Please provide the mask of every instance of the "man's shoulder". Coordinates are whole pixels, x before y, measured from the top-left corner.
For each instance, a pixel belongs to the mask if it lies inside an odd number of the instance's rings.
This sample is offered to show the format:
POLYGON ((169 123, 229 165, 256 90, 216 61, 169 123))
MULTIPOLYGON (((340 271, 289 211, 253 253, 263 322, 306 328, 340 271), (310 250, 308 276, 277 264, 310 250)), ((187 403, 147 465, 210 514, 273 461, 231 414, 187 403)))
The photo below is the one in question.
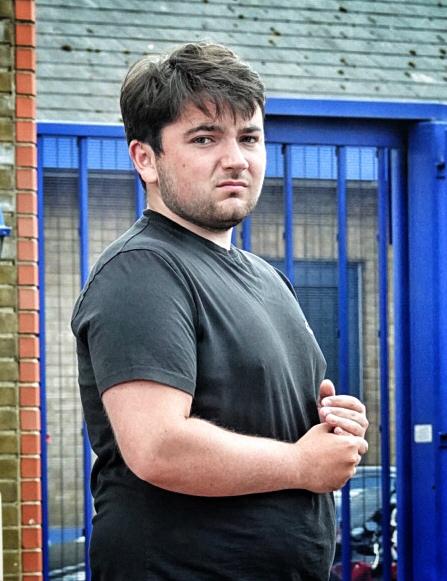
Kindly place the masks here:
POLYGON ((134 224, 123 234, 108 246, 104 250, 97 259, 91 270, 89 278, 90 282, 101 271, 105 268, 112 268, 120 262, 117 258, 121 258, 125 261, 125 254, 130 253, 143 261, 147 261, 147 256, 152 255, 157 256, 163 259, 167 262, 172 262, 176 254, 176 248, 172 241, 168 237, 164 237, 162 232, 155 231, 150 226, 149 222, 143 217, 134 224))
POLYGON ((171 241, 153 232, 144 218, 143 218, 138 221, 121 236, 110 244, 97 258, 90 271, 87 279, 75 304, 73 317, 77 314, 81 305, 87 295, 91 296, 91 290, 96 289, 95 295, 96 300, 105 293, 112 294, 119 288, 137 287, 143 285, 149 290, 151 283, 157 284, 158 279, 169 277, 173 280, 183 281, 178 263, 175 244, 171 241))

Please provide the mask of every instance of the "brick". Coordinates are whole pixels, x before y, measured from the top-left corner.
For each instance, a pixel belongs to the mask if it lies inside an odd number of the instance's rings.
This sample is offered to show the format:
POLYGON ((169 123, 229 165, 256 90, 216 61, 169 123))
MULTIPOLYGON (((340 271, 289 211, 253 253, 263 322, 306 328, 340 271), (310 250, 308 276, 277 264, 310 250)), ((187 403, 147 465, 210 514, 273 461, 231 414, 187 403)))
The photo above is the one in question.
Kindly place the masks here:
POLYGON ((15 60, 16 70, 25 70, 35 72, 36 70, 36 53, 35 49, 31 48, 17 48, 15 52, 15 60))
POLYGON ((38 409, 21 409, 20 412, 20 424, 22 430, 28 430, 35 431, 40 430, 40 413, 38 409))
POLYGON ((21 214, 30 214, 37 215, 38 209, 37 193, 28 191, 30 192, 18 192, 16 202, 17 212, 21 214))
MULTIPOLYGON (((22 455, 38 455, 40 452, 40 433, 25 433, 21 435, 20 449, 22 455)), ((41 474, 33 476, 34 477, 39 477, 41 474)), ((33 477, 31 476, 25 476, 28 477, 33 477)))
POLYGON ((18 483, 13 480, 8 481, 2 480, 4 481, 0 481, 0 490, 2 497, 2 503, 12 503, 18 501, 18 483))
MULTIPOLYGON (((37 240, 33 239, 24 239, 26 240, 19 239, 17 243, 17 257, 19 261, 38 261, 38 245, 37 240)), ((26 196, 31 197, 35 200, 37 197, 32 194, 27 192, 26 196)), ((37 199, 36 204, 37 206, 37 199)))
POLYGON ((0 17, 6 17, 11 18, 13 15, 13 9, 12 11, 13 3, 9 0, 0 0, 0 17))
MULTIPOLYGON (((0 110, 3 118, 8 118, 8 120, 12 120, 14 109, 14 100, 12 94, 0 94, 0 110)), ((1 49, 7 48, 0 45, 0 62, 5 64, 5 66, 8 66, 7 60, 4 56, 4 50, 1 49)))
MULTIPOLYGON (((39 314, 36 312, 19 312, 18 325, 19 333, 28 333, 39 334, 39 314)), ((1 321, 1 315, 0 317, 0 323, 1 321)))
POLYGON ((0 118, 0 141, 5 141, 12 142, 13 140, 14 135, 13 128, 13 124, 10 118, 0 118))
POLYGON ((0 473, 4 479, 17 479, 18 473, 18 468, 19 464, 17 458, 0 457, 0 473))
MULTIPOLYGON (((23 575, 20 580, 21 581, 43 581, 43 577, 42 574, 38 573, 34 573, 30 575, 23 575)), ((7 581, 9 580, 4 580, 7 581)))
POLYGON ((37 526, 32 527, 22 527, 22 548, 26 549, 30 549, 39 548, 42 546, 42 532, 41 527, 37 526))
POLYGON ((14 308, 17 304, 17 294, 15 286, 4 286, 0 286, 0 307, 9 307, 14 308))
MULTIPOLYGON (((18 440, 16 431, 10 431, 6 432, 0 432, 0 454, 17 454, 19 449, 18 444, 18 440)), ((14 413, 13 422, 15 428, 17 424, 17 414, 14 409, 14 413)), ((2 426, 1 419, 0 421, 0 427, 2 426)), ((2 412, 7 410, 1 410, 2 412)))
POLYGON ((41 476, 41 462, 40 457, 22 457, 20 462, 21 470, 21 478, 37 478, 41 476))
MULTIPOLYGON (((20 518, 19 513, 19 507, 17 504, 3 503, 3 527, 16 526, 19 522, 20 518)), ((18 474, 17 477, 18 479, 18 474)))
POLYGON ((19 287, 18 291, 19 303, 19 308, 22 310, 38 310, 39 306, 39 300, 38 291, 36 288, 26 287, 19 287))
POLYGON ((36 77, 34 73, 25 71, 17 71, 15 77, 15 82, 16 94, 21 95, 29 95, 36 96, 36 77))
POLYGON ((21 169, 16 169, 16 185, 17 189, 26 189, 37 190, 37 172, 35 168, 25 168, 21 169))
POLYGON ((0 406, 7 406, 16 407, 18 398, 17 393, 17 389, 15 385, 12 387, 6 387, 4 386, 0 387, 0 406))
POLYGON ((17 381, 18 377, 18 369, 17 360, 4 359, 0 361, 0 381, 17 381))
POLYGON ((16 274, 16 269, 15 265, 7 264, 0 264, 0 284, 6 284, 15 285, 17 278, 16 274))
POLYGON ((0 72, 0 91, 3 92, 11 92, 12 88, 12 78, 11 73, 7 72, 0 72))
MULTIPOLYGON (((35 119, 36 115, 36 99, 31 96, 18 95, 15 100, 16 114, 16 118, 26 118, 35 119)), ((33 140, 21 140, 24 141, 35 141, 33 140)))
POLYGON ((23 20, 30 21, 34 22, 36 20, 35 9, 35 0, 15 0, 15 16, 17 20, 23 20))
POLYGON ((11 21, 7 21, 3 23, 3 26, 0 26, 0 42, 5 43, 12 44, 13 30, 12 22, 11 21))
POLYGON ((40 480, 21 480, 21 498, 22 502, 37 501, 41 501, 41 485, 40 480))
MULTIPOLYGON (((36 143, 37 138, 36 135, 36 126, 34 121, 17 121, 15 125, 16 131, 16 142, 29 142, 36 143)), ((0 139, 1 137, 1 126, 0 128, 0 139)), ((11 137, 12 135, 12 128, 11 130, 11 137)))
POLYGON ((18 551, 7 551, 5 550, 3 554, 3 560, 5 581, 9 581, 8 575, 13 575, 19 572, 20 559, 20 555, 18 551))
POLYGON ((14 177, 13 172, 11 167, 1 167, 0 170, 0 189, 9 190, 13 188, 14 184, 14 177))
POLYGON ((13 550, 18 548, 20 544, 19 528, 9 528, 4 530, 3 535, 3 545, 5 550, 13 550))
POLYGON ((17 232, 19 237, 24 238, 37 238, 38 234, 37 216, 21 216, 19 215, 17 219, 17 232))
POLYGON ((0 336, 0 358, 16 358, 17 352, 17 346, 16 341, 14 336, 0 336))
POLYGON ((6 311, 2 310, 0 313, 0 333, 15 333, 17 329, 17 322, 16 313, 12 311, 6 311))
POLYGON ((38 383, 40 380, 40 366, 38 360, 21 360, 19 363, 19 381, 25 383, 38 383))
POLYGON ((21 145, 16 147, 15 155, 16 165, 22 167, 27 166, 37 168, 37 147, 30 145, 21 145))
POLYGON ((23 572, 27 573, 34 572, 38 572, 42 570, 42 553, 40 549, 35 551, 22 551, 22 568, 23 572))
MULTIPOLYGON (((2 408, 0 410, 0 430, 15 430, 18 425, 17 410, 14 409, 2 408)), ((8 453, 5 450, 4 453, 8 453)), ((14 451, 10 453, 15 453, 14 451)))
MULTIPOLYGON (((1 23, 0 30, 0 43, 10 43, 12 34, 12 24, 11 19, 6 19, 1 23)), ((2 5, 5 1, 7 3, 11 3, 11 0, 0 0, 0 11, 4 10, 3 9, 2 5)))
MULTIPOLYGON (((12 143, 0 142, 0 164, 3 166, 10 165, 14 165, 14 147, 12 143)), ((11 200, 10 203, 8 199, 8 204, 12 209, 12 196, 10 196, 11 200)), ((3 194, 2 197, 3 199, 3 194)))
POLYGON ((21 521, 23 525, 32 525, 41 524, 41 507, 40 503, 33 503, 31 504, 22 504, 21 509, 21 521))
POLYGON ((17 46, 25 46, 36 47, 36 32, 34 24, 30 23, 23 24, 21 23, 17 23, 15 29, 15 40, 17 46))
POLYGON ((20 386, 20 406, 38 407, 40 404, 40 392, 39 387, 27 386, 20 386))
POLYGON ((20 358, 39 358, 39 341, 37 337, 31 335, 29 336, 19 336, 19 354, 20 358))
POLYGON ((37 264, 18 264, 18 285, 26 285, 37 286, 39 281, 38 272, 38 268, 37 264))

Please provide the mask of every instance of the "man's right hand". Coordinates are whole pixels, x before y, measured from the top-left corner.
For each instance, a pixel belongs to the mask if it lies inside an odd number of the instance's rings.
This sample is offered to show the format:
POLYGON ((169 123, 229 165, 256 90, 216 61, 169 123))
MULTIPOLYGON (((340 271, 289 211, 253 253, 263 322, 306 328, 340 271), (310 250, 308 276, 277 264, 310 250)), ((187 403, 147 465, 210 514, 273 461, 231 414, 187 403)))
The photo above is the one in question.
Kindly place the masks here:
POLYGON ((367 441, 360 437, 349 435, 338 435, 331 433, 332 427, 326 424, 320 424, 313 427, 301 438, 295 443, 298 471, 297 476, 299 487, 317 493, 331 492, 341 488, 355 473, 362 454, 366 453, 368 446, 367 441))

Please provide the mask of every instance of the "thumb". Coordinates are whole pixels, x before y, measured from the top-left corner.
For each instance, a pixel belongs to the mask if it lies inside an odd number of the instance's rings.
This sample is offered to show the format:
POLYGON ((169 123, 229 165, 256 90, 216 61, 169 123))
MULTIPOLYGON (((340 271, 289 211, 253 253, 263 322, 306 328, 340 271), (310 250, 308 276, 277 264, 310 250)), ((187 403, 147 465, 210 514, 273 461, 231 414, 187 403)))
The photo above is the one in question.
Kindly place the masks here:
POLYGON ((326 397, 332 396, 335 395, 335 387, 331 380, 327 379, 325 379, 320 383, 319 404, 321 405, 322 400, 326 397))

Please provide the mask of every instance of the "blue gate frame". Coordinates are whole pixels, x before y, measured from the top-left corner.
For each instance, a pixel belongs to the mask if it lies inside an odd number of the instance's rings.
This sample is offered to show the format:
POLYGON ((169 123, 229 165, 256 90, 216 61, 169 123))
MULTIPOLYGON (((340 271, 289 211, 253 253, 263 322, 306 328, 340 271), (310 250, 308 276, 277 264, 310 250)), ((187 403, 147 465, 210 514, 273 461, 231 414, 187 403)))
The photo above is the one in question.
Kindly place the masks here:
MULTIPOLYGON (((389 522, 389 466, 389 411, 387 375, 388 358, 387 335, 387 287, 386 250, 390 234, 394 247, 394 269, 393 273, 395 332, 396 414, 397 449, 399 548, 399 579, 406 581, 417 579, 417 566, 410 560, 415 541, 414 530, 416 513, 411 508, 415 476, 412 470, 411 448, 408 444, 408 435, 413 432, 411 404, 407 389, 410 378, 408 363, 410 342, 408 284, 409 280, 408 207, 406 172, 407 131, 410 124, 428 118, 447 118, 447 106, 433 105, 316 101, 312 100, 270 99, 267 104, 266 137, 268 143, 282 144, 284 168, 285 269, 292 282, 294 274, 293 251, 291 146, 295 144, 324 145, 336 146, 338 157, 338 188, 339 301, 340 315, 347 313, 346 201, 346 146, 378 147, 379 199, 379 275, 381 398, 381 415, 382 433, 381 454, 383 467, 382 490, 384 522, 389 522), (391 228, 386 224, 391 210, 391 228)), ((124 138, 123 127, 41 123, 38 127, 39 141, 39 245, 41 288, 44 288, 44 224, 42 139, 47 136, 76 136, 79 141, 79 173, 81 284, 85 282, 88 271, 88 169, 85 144, 88 138, 124 138)), ((41 291, 41 371, 42 455, 44 578, 48 580, 48 507, 46 473, 46 449, 45 352, 44 297, 41 291)), ((89 487, 90 449, 85 436, 84 456, 85 482, 86 563, 88 563, 88 541, 90 537, 92 512, 89 487)), ((340 368, 346 374, 349 354, 348 350, 346 317, 340 316, 340 368)), ((344 527, 343 580, 350 580, 350 528, 344 527)), ((248 218, 242 226, 241 245, 249 250, 251 246, 251 222, 248 218)), ((136 216, 140 214, 144 205, 144 193, 137 178, 135 184, 136 216)), ((343 520, 349 523, 349 490, 347 486, 343 492, 343 520)), ((384 580, 390 579, 389 541, 384 554, 384 580)), ((339 385, 348 385, 347 377, 341 375, 339 385)), ((384 540, 389 537, 389 527, 384 527, 384 540)))

